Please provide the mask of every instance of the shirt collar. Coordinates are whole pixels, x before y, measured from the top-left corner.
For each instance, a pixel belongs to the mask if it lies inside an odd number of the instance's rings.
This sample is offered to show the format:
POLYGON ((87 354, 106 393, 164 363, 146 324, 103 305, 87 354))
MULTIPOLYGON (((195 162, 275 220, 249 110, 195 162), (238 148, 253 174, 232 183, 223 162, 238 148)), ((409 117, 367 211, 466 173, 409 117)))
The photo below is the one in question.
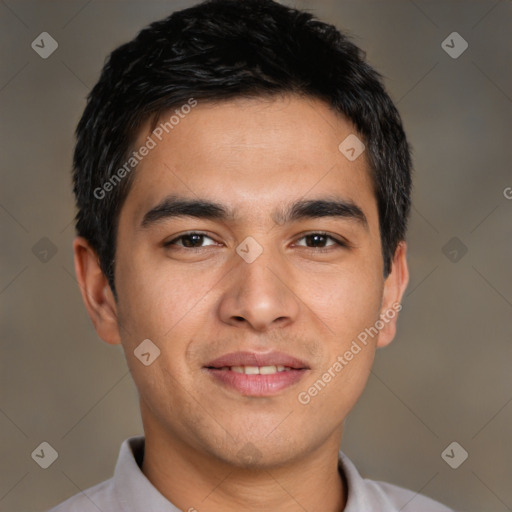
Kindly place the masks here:
POLYGON ((144 446, 145 440, 144 436, 138 436, 127 439, 122 443, 113 478, 114 482, 114 491, 117 499, 122 506, 124 512, 138 512, 142 510, 146 512, 181 512, 160 493, 147 478, 141 470, 142 462, 144 455, 144 446))

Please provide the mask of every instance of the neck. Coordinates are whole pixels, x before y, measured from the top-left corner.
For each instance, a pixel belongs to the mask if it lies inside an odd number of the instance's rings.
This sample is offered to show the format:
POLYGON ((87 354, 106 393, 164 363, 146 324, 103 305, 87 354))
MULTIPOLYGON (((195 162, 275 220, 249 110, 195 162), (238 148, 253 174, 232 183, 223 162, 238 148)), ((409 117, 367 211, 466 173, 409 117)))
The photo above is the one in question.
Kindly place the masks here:
POLYGON ((250 469, 234 466, 196 449, 161 430, 145 423, 145 452, 142 471, 160 493, 181 510, 192 512, 211 512, 221 510, 225 512, 276 510, 283 512, 303 512, 307 510, 323 510, 327 512, 342 512, 345 508, 347 492, 346 483, 338 468, 338 454, 341 432, 336 432, 328 442, 299 459, 285 466, 250 469))

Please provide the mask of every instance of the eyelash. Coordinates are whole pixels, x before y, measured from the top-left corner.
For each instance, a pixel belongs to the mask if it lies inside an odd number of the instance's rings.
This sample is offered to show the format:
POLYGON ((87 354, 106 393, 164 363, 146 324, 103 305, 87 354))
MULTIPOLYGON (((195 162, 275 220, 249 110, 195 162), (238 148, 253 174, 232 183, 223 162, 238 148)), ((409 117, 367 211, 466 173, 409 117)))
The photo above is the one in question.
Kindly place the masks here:
MULTIPOLYGON (((326 253, 331 252, 332 248, 348 248, 349 244, 342 241, 332 236, 325 232, 318 231, 304 234, 297 240, 301 240, 309 236, 319 235, 327 238, 335 242, 335 245, 331 245, 326 248, 320 248, 301 246, 316 253, 326 253), (335 247, 336 244, 340 247, 335 247)), ((195 235, 197 235, 209 238, 213 240, 210 236, 205 233, 192 231, 181 235, 168 242, 164 242, 164 247, 168 248, 174 245, 176 241, 195 235)), ((179 250, 195 251, 196 252, 205 249, 205 247, 189 247, 177 246, 179 250)))

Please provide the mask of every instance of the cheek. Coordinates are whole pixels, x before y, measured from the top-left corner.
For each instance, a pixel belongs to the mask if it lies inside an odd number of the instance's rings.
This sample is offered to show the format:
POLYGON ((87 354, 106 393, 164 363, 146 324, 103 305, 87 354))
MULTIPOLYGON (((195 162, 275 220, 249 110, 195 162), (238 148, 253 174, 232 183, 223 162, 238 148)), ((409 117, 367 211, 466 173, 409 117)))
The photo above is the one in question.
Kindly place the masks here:
POLYGON ((127 328, 138 336, 151 337, 164 342, 183 326, 191 321, 191 311, 196 315, 200 311, 214 282, 210 282, 211 277, 204 273, 195 276, 191 271, 185 272, 162 261, 157 262, 146 256, 119 263, 118 269, 119 295, 122 299, 120 314, 127 328))
POLYGON ((327 331, 335 341, 337 345, 347 343, 360 332, 374 323, 378 318, 382 292, 382 280, 378 278, 374 269, 369 264, 366 271, 364 267, 355 269, 340 268, 333 272, 314 275, 313 281, 310 277, 303 281, 298 294, 317 316, 322 320, 327 331))
POLYGON ((308 417, 326 418, 325 428, 329 428, 345 418, 356 403, 364 389, 370 373, 375 354, 376 338, 368 336, 367 331, 375 322, 378 317, 380 301, 374 286, 349 280, 346 287, 338 287, 325 295, 319 294, 316 298, 315 312, 329 328, 326 335, 321 339, 323 354, 321 363, 300 390, 301 394, 297 396, 299 406, 308 417))
POLYGON ((337 411, 334 418, 344 418, 352 408, 365 387, 374 358, 376 339, 366 335, 365 330, 372 326, 379 317, 382 288, 382 282, 374 266, 364 265, 352 269, 346 268, 340 269, 334 274, 321 276, 316 275, 314 281, 315 285, 303 285, 301 295, 307 298, 306 304, 322 322, 324 335, 321 340, 324 353, 321 364, 301 390, 304 393, 299 400, 299 404, 307 404, 308 413, 314 412, 321 417, 329 417, 333 410, 337 411))

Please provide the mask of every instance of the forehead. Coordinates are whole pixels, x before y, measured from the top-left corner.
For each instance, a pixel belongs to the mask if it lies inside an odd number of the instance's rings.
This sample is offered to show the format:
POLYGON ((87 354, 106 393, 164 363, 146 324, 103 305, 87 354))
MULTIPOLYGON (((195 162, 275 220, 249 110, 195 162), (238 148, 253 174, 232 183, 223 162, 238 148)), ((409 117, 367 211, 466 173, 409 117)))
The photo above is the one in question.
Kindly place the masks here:
POLYGON ((239 217, 249 219, 265 212, 274 219, 279 206, 301 198, 306 199, 328 195, 338 195, 353 203, 375 202, 368 163, 365 152, 354 160, 349 160, 339 147, 347 137, 358 136, 355 128, 345 117, 333 112, 323 101, 307 97, 288 96, 284 97, 239 99, 214 103, 198 101, 194 108, 180 111, 174 116, 175 109, 162 115, 156 124, 155 130, 147 123, 140 132, 134 149, 141 147, 151 138, 155 145, 137 166, 126 204, 134 221, 169 194, 195 198, 209 198, 218 203, 229 204, 239 217))

